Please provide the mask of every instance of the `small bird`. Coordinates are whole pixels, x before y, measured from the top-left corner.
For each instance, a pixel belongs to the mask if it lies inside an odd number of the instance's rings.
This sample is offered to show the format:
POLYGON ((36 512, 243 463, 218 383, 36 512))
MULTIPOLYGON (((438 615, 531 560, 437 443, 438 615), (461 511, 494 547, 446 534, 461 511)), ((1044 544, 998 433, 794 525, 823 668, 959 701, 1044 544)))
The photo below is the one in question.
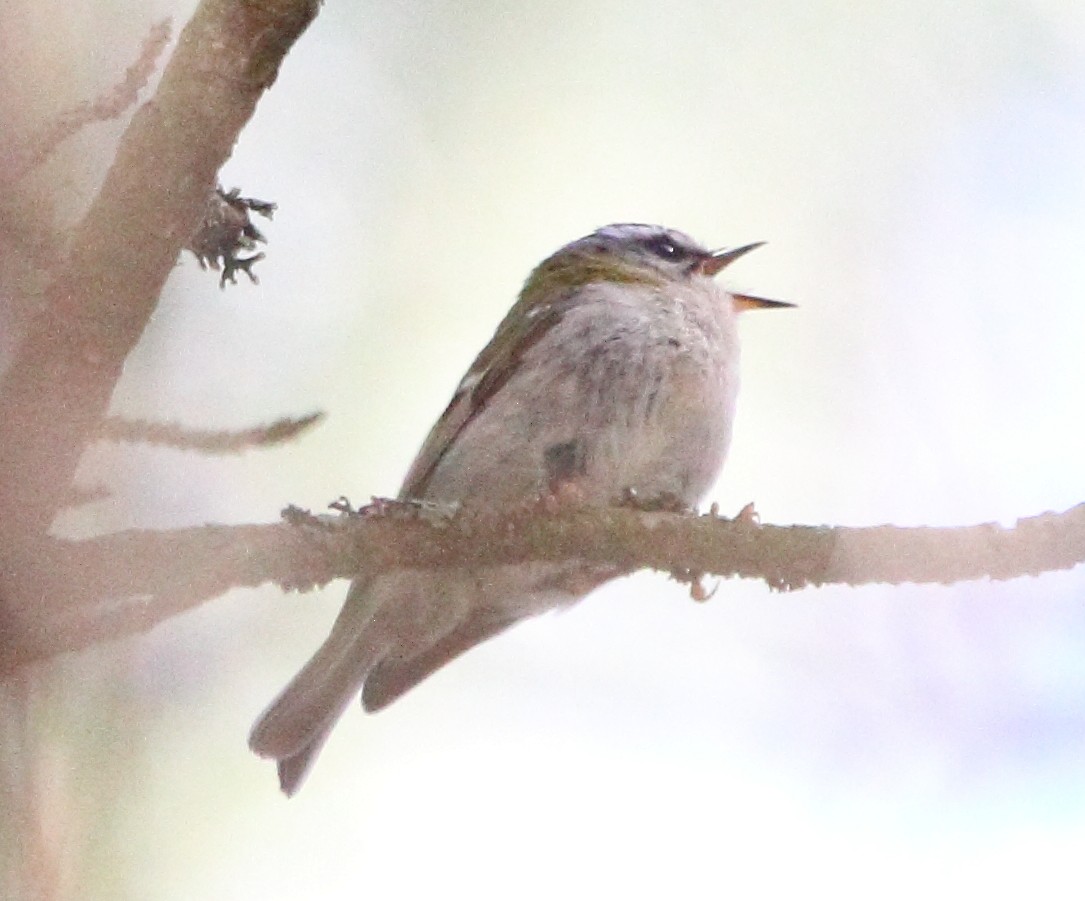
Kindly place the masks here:
MULTIPOLYGON (((761 243, 710 252, 684 233, 655 225, 614 223, 565 246, 534 268, 510 312, 464 377, 409 470, 398 497, 498 510, 541 497, 575 496, 578 503, 616 506, 635 496, 688 508, 696 504, 717 478, 729 447, 739 379, 738 311, 794 305, 724 290, 712 278, 761 243)), ((364 709, 377 712, 457 656, 525 618, 569 605, 618 573, 612 568, 573 562, 516 564, 458 570, 389 572, 355 581, 325 643, 254 724, 248 744, 257 755, 277 760, 281 790, 290 797, 299 788, 337 720, 360 690, 364 709)))

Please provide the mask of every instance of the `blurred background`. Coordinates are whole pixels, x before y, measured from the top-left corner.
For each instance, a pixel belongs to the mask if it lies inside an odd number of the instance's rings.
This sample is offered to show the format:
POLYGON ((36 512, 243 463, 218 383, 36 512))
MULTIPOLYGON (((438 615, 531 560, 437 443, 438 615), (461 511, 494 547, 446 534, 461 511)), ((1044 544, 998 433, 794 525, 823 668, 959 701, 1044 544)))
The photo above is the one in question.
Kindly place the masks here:
MULTIPOLYGON (((734 288, 799 302, 800 310, 744 318, 743 388, 731 459, 710 497, 731 513, 752 499, 766 523, 948 525, 1013 519, 1085 501, 1085 353, 1085 6, 1074 0, 1002 2, 559 2, 543 4, 328 3, 291 55, 221 176, 224 186, 279 204, 259 282, 223 290, 185 254, 115 398, 115 413, 233 429, 322 408, 329 416, 320 428, 287 447, 221 459, 155 449, 101 448, 84 460, 82 479, 113 494, 63 519, 68 535, 144 526, 276 520, 281 507, 393 494, 425 434, 535 263, 563 243, 611 221, 665 222, 714 245, 769 242, 727 273, 734 288)), ((569 612, 533 621, 468 654, 376 718, 349 710, 298 798, 279 796, 273 767, 246 750, 249 724, 323 638, 345 594, 345 582, 308 596, 241 590, 140 637, 39 667, 32 730, 57 897, 87 898, 734 897, 1072 897, 1079 889, 1085 815, 1085 576, 1081 570, 999 583, 774 592, 757 583, 725 583, 707 605, 659 575, 643 574, 609 585, 569 612)), ((16 2, 0 18, 5 114, 16 133, 116 83, 153 21, 171 14, 179 31, 193 2, 16 2)), ((124 122, 87 128, 37 178, 63 224, 92 197, 124 122)))

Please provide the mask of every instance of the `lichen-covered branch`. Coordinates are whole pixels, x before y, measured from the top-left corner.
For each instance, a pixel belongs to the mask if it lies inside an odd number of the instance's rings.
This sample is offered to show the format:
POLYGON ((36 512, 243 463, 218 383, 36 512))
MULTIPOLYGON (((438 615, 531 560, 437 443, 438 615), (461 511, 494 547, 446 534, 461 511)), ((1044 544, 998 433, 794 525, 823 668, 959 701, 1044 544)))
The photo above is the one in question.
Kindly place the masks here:
POLYGON ((265 237, 252 220, 251 214, 256 213, 270 220, 276 209, 275 203, 240 196, 240 189, 234 188, 228 192, 219 187, 209 195, 203 217, 184 248, 194 255, 202 268, 221 269, 220 287, 236 283, 236 272, 244 271, 253 283, 260 282, 252 268, 265 257, 262 252, 254 253, 257 244, 266 242, 265 237), (241 253, 250 253, 246 258, 241 253))
POLYGON ((760 525, 747 516, 731 520, 719 516, 642 511, 625 508, 584 508, 551 512, 537 504, 499 514, 454 513, 392 501, 378 501, 354 515, 316 517, 298 510, 287 511, 286 522, 266 525, 208 526, 169 531, 131 531, 86 541, 52 543, 46 555, 51 580, 40 586, 17 631, 0 636, 0 672, 33 660, 144 630, 235 587, 252 587, 271 582, 288 589, 306 590, 343 578, 400 567, 440 569, 539 560, 608 563, 624 573, 646 568, 664 571, 688 582, 704 575, 761 579, 775 589, 792 590, 813 584, 944 583, 987 578, 1004 579, 1070 568, 1085 561, 1085 503, 1059 514, 1049 513, 1021 520, 1011 529, 992 524, 950 528, 788 526, 760 525))

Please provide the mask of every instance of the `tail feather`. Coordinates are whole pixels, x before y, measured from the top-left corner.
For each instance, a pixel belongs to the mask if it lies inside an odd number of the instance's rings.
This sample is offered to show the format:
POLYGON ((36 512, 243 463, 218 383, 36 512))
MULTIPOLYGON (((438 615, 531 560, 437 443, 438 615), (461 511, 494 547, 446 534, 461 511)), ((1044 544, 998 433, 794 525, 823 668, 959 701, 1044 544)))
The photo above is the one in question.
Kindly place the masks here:
POLYGON ((518 617, 492 611, 470 617, 471 601, 478 589, 477 578, 449 579, 439 584, 427 573, 404 571, 354 583, 326 642, 255 722, 248 741, 254 753, 277 761, 281 789, 289 796, 297 792, 339 717, 371 677, 376 684, 365 692, 365 706, 371 710, 380 708, 464 650, 503 629, 518 617))
POLYGON ((260 756, 282 760, 323 744, 323 739, 360 689, 368 672, 376 661, 375 649, 366 647, 362 636, 338 634, 334 631, 325 643, 257 720, 249 736, 249 747, 260 756))
POLYGON ((362 703, 367 712, 379 711, 464 652, 496 635, 514 623, 516 619, 503 611, 483 610, 474 612, 448 634, 414 656, 403 659, 391 654, 381 659, 367 676, 362 692, 362 703))
POLYGON ((292 795, 299 787, 338 719, 361 689, 367 675, 379 659, 382 650, 368 625, 372 615, 376 592, 369 591, 367 585, 356 583, 328 638, 303 668, 259 717, 250 732, 249 746, 257 755, 278 760, 281 788, 288 795, 292 795))
POLYGON ((282 758, 277 761, 277 769, 281 791, 288 797, 292 797, 301 786, 331 732, 334 720, 328 726, 308 744, 290 756, 282 758))

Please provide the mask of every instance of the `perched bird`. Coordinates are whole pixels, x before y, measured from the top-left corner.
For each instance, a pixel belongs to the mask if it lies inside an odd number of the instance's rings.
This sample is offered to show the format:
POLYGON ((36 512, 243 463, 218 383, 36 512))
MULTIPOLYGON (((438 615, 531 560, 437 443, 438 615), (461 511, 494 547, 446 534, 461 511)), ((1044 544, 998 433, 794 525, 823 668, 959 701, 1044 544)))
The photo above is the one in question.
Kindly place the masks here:
MULTIPOLYGON (((558 249, 530 274, 518 299, 459 385, 407 474, 399 498, 458 503, 466 507, 502 509, 534 498, 571 492, 582 504, 621 504, 629 495, 694 506, 717 478, 729 446, 738 384, 738 310, 792 305, 723 290, 712 277, 759 244, 711 252, 681 232, 653 225, 615 223, 558 249)), ((611 568, 574 563, 532 563, 435 572, 399 571, 356 580, 326 642, 255 723, 248 742, 256 754, 277 760, 281 789, 289 796, 297 791, 339 717, 359 691, 366 711, 378 711, 458 655, 522 619, 571 604, 617 573, 611 568)))

